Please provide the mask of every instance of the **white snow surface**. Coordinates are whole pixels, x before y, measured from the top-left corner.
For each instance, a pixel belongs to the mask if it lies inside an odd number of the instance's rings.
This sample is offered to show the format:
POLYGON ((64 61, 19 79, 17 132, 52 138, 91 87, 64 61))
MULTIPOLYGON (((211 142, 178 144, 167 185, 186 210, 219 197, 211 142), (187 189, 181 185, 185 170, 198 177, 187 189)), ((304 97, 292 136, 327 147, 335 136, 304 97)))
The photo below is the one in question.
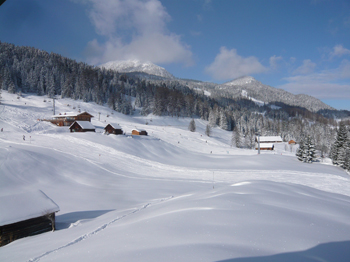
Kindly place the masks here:
MULTIPOLYGON (((25 95, 21 98, 3 91, 0 107, 0 126, 4 131, 0 133, 0 193, 8 194, 30 190, 43 190, 61 209, 56 215, 56 231, 20 239, 0 248, 0 261, 193 261, 232 261, 236 262, 289 261, 350 261, 350 184, 349 175, 341 169, 330 165, 328 161, 309 164, 302 163, 295 158, 295 149, 283 143, 276 144, 274 151, 257 154, 256 150, 238 149, 230 146, 231 133, 214 127, 211 138, 205 135, 206 121, 196 119, 196 132, 187 131, 191 119, 153 116, 140 116, 137 111, 133 116, 126 116, 112 111, 106 107, 69 99, 56 99, 56 111, 68 111, 67 104, 86 111, 95 116, 100 112, 100 122, 96 116, 92 121, 97 133, 70 133, 68 127, 59 127, 36 119, 46 119, 52 115, 52 103, 42 101, 48 97, 25 95), (128 135, 112 136, 103 134, 104 128, 109 122, 118 123, 128 135), (129 135, 134 126, 147 130, 148 136, 133 137, 129 135)), ((12 211, 0 210, 1 214, 12 211)))
POLYGON ((43 192, 39 190, 34 190, 30 191, 11 192, 7 194, 1 194, 0 197, 0 226, 6 225, 41 216, 59 211, 59 208, 55 202, 51 199, 43 192))

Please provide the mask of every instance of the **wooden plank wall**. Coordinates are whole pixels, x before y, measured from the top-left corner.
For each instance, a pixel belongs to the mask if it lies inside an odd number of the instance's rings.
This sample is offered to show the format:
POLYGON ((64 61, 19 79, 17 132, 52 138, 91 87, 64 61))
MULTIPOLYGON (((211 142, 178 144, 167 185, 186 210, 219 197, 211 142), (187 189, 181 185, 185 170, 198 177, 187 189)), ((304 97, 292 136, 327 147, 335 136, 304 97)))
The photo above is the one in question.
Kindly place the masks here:
POLYGON ((3 246, 17 239, 35 235, 46 232, 50 231, 54 231, 55 227, 55 212, 47 215, 19 222, 7 225, 1 226, 0 229, 0 246, 3 246))

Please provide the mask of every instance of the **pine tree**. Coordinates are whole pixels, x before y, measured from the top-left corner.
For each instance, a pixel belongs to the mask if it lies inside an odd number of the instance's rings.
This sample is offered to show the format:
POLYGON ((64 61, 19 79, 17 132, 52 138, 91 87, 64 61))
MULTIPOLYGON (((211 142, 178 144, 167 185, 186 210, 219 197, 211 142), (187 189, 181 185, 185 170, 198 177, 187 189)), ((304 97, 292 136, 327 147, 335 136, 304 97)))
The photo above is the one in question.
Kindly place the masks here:
POLYGON ((316 153, 315 146, 310 136, 307 136, 307 137, 304 142, 303 140, 302 140, 296 153, 298 160, 307 163, 311 163, 315 161, 316 161, 316 153))
POLYGON ((212 131, 211 128, 211 127, 208 123, 206 127, 205 134, 208 136, 210 136, 212 131))
POLYGON ((316 153, 315 146, 310 136, 308 136, 306 142, 306 161, 303 162, 311 163, 316 161, 316 153))
POLYGON ((238 126, 236 126, 233 131, 232 134, 232 138, 231 142, 233 146, 234 144, 237 148, 241 148, 242 146, 242 140, 241 135, 238 128, 236 127, 238 126))
POLYGON ((192 119, 189 124, 188 128, 191 132, 195 132, 196 130, 196 125, 194 119, 192 119))
POLYGON ((341 122, 337 131, 336 141, 335 142, 332 147, 331 151, 331 155, 332 163, 341 167, 343 167, 348 164, 345 161, 346 150, 349 144, 348 131, 346 126, 344 122, 341 122))
POLYGON ((304 157, 303 158, 304 152, 304 142, 302 139, 299 144, 299 147, 296 153, 296 155, 299 161, 303 161, 304 157))

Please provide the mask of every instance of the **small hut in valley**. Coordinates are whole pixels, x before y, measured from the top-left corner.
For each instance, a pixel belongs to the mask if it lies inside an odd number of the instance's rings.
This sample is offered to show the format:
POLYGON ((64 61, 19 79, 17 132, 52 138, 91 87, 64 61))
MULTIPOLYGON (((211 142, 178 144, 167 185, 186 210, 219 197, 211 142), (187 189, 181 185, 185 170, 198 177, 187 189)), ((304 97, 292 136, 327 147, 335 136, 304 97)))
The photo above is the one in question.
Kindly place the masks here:
POLYGON ((146 130, 142 129, 133 129, 132 131, 132 135, 143 135, 147 136, 148 134, 146 130))
POLYGON ((0 195, 0 209, 1 213, 0 218, 0 246, 3 246, 17 239, 55 230, 55 213, 59 211, 58 205, 45 194, 41 190, 31 191, 17 193, 0 195))
POLYGON ((75 121, 69 128, 71 133, 72 132, 95 132, 95 127, 90 123, 92 122, 86 121, 75 121))
POLYGON ((118 124, 115 123, 111 123, 107 125, 104 129, 106 133, 118 135, 121 134, 123 134, 123 130, 122 129, 118 124))

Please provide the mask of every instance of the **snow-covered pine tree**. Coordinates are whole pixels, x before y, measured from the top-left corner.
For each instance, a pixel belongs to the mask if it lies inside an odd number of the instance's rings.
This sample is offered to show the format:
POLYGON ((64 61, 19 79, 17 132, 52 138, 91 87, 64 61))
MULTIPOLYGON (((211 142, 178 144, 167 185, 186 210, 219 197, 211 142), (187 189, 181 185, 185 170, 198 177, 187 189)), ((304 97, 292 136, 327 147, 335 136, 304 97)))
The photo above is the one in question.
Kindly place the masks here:
POLYGON ((346 126, 344 122, 340 122, 339 128, 337 131, 336 139, 332 147, 330 156, 332 160, 332 163, 341 167, 344 167, 345 161, 344 163, 345 158, 346 150, 349 144, 348 131, 346 126))
POLYGON ((297 158, 299 161, 303 161, 304 162, 305 149, 304 145, 304 141, 302 139, 299 144, 299 148, 297 150, 296 154, 297 158))
POLYGON ((311 163, 315 161, 316 161, 316 151, 315 146, 310 136, 306 136, 308 137, 306 139, 301 141, 298 149, 296 153, 296 155, 298 159, 299 160, 306 163, 311 163))
POLYGON ((206 127, 205 134, 208 136, 210 136, 212 131, 211 128, 211 127, 208 123, 206 127))
POLYGON ((306 161, 303 162, 311 163, 316 161, 316 153, 315 146, 310 136, 308 136, 306 140, 306 161))
POLYGON ((233 147, 233 145, 236 146, 237 148, 241 148, 242 146, 242 140, 241 135, 238 128, 237 127, 236 125, 232 133, 232 137, 231 142, 233 147))
POLYGON ((195 132, 196 130, 196 125, 194 119, 192 119, 189 124, 188 128, 191 132, 195 132))

